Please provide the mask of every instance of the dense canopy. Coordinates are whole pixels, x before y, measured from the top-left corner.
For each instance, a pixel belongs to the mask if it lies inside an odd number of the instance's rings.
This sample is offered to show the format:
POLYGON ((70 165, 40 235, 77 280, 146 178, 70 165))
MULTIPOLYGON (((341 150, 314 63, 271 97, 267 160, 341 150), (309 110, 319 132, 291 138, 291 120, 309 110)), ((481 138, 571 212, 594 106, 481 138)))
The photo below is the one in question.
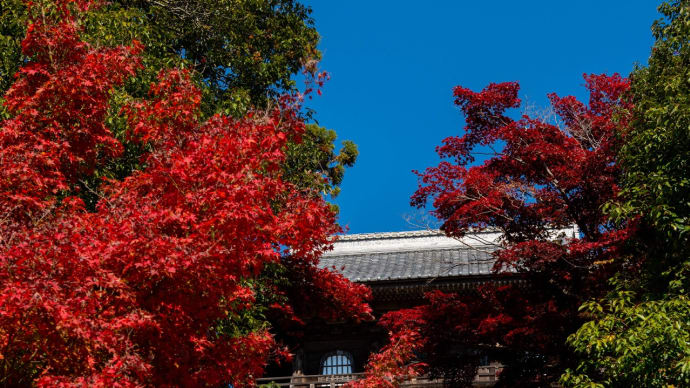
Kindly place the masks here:
POLYGON ((339 231, 332 208, 309 187, 300 187, 286 180, 283 170, 288 140, 296 141, 306 131, 292 97, 283 98, 275 108, 252 111, 240 119, 217 114, 204 121, 201 109, 202 92, 192 83, 189 72, 175 69, 162 71, 144 99, 131 100, 121 111, 129 144, 141 145, 141 169, 123 180, 105 180, 93 211, 86 211, 78 183, 123 152, 123 146, 105 123, 113 89, 142 70, 142 44, 134 40, 129 46, 102 47, 82 41, 83 21, 101 4, 91 1, 56 0, 29 4, 29 26, 21 47, 27 60, 4 98, 11 119, 3 121, 0 139, 3 167, 0 173, 2 220, 0 227, 0 383, 4 386, 166 386, 251 385, 270 360, 290 357, 274 336, 275 330, 263 316, 267 309, 279 311, 282 319, 299 321, 300 307, 292 308, 291 302, 308 296, 327 318, 368 319, 369 307, 363 302, 369 291, 317 266, 318 255, 330 246, 331 235, 339 231), (288 284, 275 277, 266 279, 266 271, 279 265, 288 284))

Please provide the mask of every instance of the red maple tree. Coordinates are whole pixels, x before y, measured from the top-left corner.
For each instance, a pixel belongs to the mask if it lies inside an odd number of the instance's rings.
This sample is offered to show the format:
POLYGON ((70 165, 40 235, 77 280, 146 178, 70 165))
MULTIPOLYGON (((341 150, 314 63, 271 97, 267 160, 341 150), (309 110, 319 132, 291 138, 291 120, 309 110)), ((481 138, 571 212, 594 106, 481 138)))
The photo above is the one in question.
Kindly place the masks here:
POLYGON ((562 98, 550 93, 552 118, 522 116, 514 120, 507 111, 520 107, 517 82, 491 84, 478 93, 462 87, 454 88, 455 101, 466 117, 465 135, 446 138, 437 150, 444 161, 420 174, 420 187, 412 198, 412 204, 423 209, 430 200, 433 214, 442 221, 442 229, 448 236, 460 238, 477 230, 494 230, 501 233, 500 249, 495 253, 497 275, 523 280, 506 286, 487 285, 470 295, 428 294, 429 304, 389 314, 383 321, 391 331, 391 342, 381 354, 391 353, 394 347, 402 348, 404 356, 374 357, 369 367, 368 378, 358 386, 378 386, 392 381, 386 371, 399 370, 418 355, 423 355, 430 372, 458 385, 471 383, 482 354, 504 363, 500 384, 504 386, 549 386, 571 361, 572 355, 564 340, 583 323, 577 308, 585 301, 601 293, 612 270, 612 262, 629 232, 630 226, 613 225, 602 208, 617 195, 620 170, 615 161, 630 117, 628 80, 617 75, 584 75, 590 95, 589 105, 585 105, 572 96, 562 98), (576 229, 575 237, 557 233, 565 229, 576 229), (474 163, 477 156, 487 156, 482 163, 474 163), (410 332, 415 332, 413 344, 409 345, 410 332))
MULTIPOLYGON (((13 118, 3 123, 0 132, 0 208, 2 212, 0 258, 0 386, 101 386, 105 387, 251 385, 272 358, 289 357, 268 328, 221 329, 255 307, 258 280, 267 266, 280 264, 294 284, 285 289, 270 284, 268 288, 288 301, 309 295, 313 310, 329 315, 360 319, 369 317, 368 290, 317 266, 319 255, 328 248, 338 228, 333 211, 318 195, 299 189, 283 179, 281 165, 288 139, 297 140, 305 127, 295 110, 286 104, 267 112, 253 112, 241 120, 216 115, 204 123, 199 122, 200 93, 183 70, 163 71, 147 99, 130 104, 124 111, 129 124, 131 141, 146 145, 142 161, 145 168, 122 181, 108 181, 95 212, 86 212, 83 202, 72 194, 78 191, 77 183, 102 163, 119 155, 123 148, 104 124, 111 90, 141 67, 136 55, 143 49, 135 42, 131 47, 99 48, 90 46, 79 39, 81 17, 99 3, 87 0, 27 1, 31 16, 23 49, 30 61, 23 66, 5 100, 13 118)), ((300 308, 275 305, 268 307, 297 321, 300 308)))

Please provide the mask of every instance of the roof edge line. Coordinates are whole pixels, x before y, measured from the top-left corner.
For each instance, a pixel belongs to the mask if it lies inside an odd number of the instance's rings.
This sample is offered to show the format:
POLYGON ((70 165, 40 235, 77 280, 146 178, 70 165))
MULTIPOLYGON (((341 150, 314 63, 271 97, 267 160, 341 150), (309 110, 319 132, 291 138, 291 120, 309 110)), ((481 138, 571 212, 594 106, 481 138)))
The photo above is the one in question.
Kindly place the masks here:
MULTIPOLYGON (((410 237, 422 237, 443 236, 447 236, 444 232, 438 229, 430 230, 418 230, 394 232, 384 232, 366 233, 337 235, 335 242, 349 241, 372 240, 395 239, 410 237)), ((483 234, 496 233, 497 229, 484 229, 480 230, 469 230, 467 234, 483 234)))

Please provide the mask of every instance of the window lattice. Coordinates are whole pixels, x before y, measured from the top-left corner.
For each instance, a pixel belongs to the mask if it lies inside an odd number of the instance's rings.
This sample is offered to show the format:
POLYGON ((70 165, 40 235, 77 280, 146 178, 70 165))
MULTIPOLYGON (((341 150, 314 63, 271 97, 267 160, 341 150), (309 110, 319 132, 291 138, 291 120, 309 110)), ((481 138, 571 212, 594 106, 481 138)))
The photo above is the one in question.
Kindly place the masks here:
POLYGON ((325 375, 346 374, 352 374, 352 357, 349 353, 345 352, 339 350, 328 354, 323 358, 321 365, 321 374, 325 375))

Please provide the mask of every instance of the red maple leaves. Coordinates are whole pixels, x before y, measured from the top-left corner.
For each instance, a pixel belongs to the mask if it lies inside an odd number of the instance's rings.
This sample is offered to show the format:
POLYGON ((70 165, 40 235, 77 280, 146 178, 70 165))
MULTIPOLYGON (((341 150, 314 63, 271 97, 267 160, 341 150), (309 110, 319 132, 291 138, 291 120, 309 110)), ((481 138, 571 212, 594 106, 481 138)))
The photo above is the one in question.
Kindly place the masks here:
POLYGON ((22 68, 18 80, 5 97, 13 118, 3 123, 0 139, 3 168, 0 174, 1 206, 3 215, 0 272, 0 383, 6 385, 74 386, 205 386, 232 383, 236 386, 250 385, 272 356, 284 354, 267 328, 241 334, 218 331, 219 322, 252 309, 256 297, 254 285, 267 263, 282 263, 297 281, 309 282, 315 301, 336 306, 350 317, 368 317, 367 290, 329 272, 328 283, 319 279, 318 256, 329 247, 332 235, 340 230, 328 205, 320 197, 300 190, 283 179, 280 167, 288 139, 297 138, 305 127, 293 110, 286 108, 254 113, 240 120, 216 115, 205 123, 199 123, 200 94, 184 71, 163 72, 149 99, 132 104, 124 110, 130 126, 130 139, 148 145, 142 160, 147 167, 122 181, 109 181, 94 213, 85 212, 80 199, 63 196, 81 178, 89 175, 103 161, 119 155, 121 147, 103 123, 111 89, 137 70, 140 47, 92 48, 79 40, 79 16, 94 5, 89 1, 62 0, 40 5, 29 4, 33 15, 48 10, 49 17, 33 17, 23 48, 32 60, 22 68))
MULTIPOLYGON (((3 123, 0 133, 0 157, 3 167, 0 171, 0 212, 2 216, 2 244, 11 239, 16 230, 38 219, 54 206, 58 197, 77 183, 77 179, 91 173, 98 164, 123 152, 121 144, 115 140, 104 124, 104 119, 109 106, 110 90, 133 74, 140 65, 136 55, 142 49, 136 43, 129 47, 91 49, 79 39, 77 21, 69 1, 56 1, 49 14, 33 18, 27 35, 22 45, 24 54, 32 59, 20 69, 15 83, 7 93, 5 105, 14 118, 3 123)), ((90 6, 90 2, 81 1, 73 3, 84 10, 90 6)))
MULTIPOLYGON (((446 160, 420 174, 420 187, 412 198, 412 204, 422 208, 432 200, 433 212, 443 223, 441 228, 450 236, 460 237, 477 229, 490 228, 502 232, 501 250, 497 251, 495 272, 511 276, 517 276, 527 282, 505 286, 486 286, 470 297, 430 295, 428 305, 390 315, 387 319, 410 323, 401 332, 416 331, 418 341, 413 347, 418 354, 425 354, 432 371, 460 384, 470 384, 475 374, 461 371, 463 365, 477 365, 481 351, 503 362, 507 368, 502 375, 503 382, 511 386, 545 383, 557 379, 572 356, 565 344, 566 337, 581 325, 578 308, 582 302, 601 293, 612 270, 612 262, 629 233, 629 226, 612 224, 602 207, 617 196, 620 173, 616 160, 630 116, 628 80, 617 75, 586 75, 585 79, 590 95, 589 105, 585 105, 574 98, 549 95, 553 108, 544 118, 525 115, 515 120, 505 110, 520 107, 517 83, 491 84, 479 93, 460 87, 455 89, 456 103, 466 116, 465 134, 461 137, 448 137, 437 151, 446 160), (473 164, 476 156, 486 156, 481 164, 473 164), (456 321, 453 316, 465 317, 456 321)), ((379 373, 381 361, 375 356, 370 372, 389 382, 384 373, 379 373)), ((391 341, 396 341, 399 334, 394 330, 391 341)), ((390 352, 394 342, 383 352, 390 352)))

